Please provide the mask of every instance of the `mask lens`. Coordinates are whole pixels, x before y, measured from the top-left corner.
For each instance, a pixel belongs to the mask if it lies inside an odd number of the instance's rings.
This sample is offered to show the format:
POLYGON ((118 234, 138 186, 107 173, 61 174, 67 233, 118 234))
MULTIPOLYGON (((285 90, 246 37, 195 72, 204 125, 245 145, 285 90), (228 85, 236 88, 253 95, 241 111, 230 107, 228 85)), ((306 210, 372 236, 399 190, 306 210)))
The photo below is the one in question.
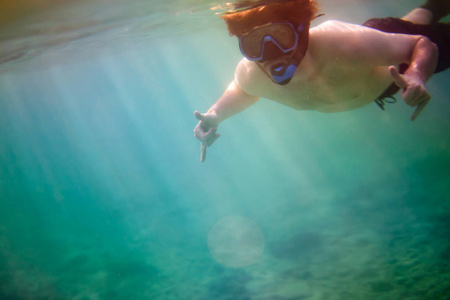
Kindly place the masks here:
POLYGON ((298 36, 291 24, 286 23, 284 24, 268 24, 254 29, 240 38, 240 44, 241 50, 246 57, 250 59, 258 60, 262 58, 265 45, 268 41, 273 43, 284 52, 292 51, 297 45, 298 36))

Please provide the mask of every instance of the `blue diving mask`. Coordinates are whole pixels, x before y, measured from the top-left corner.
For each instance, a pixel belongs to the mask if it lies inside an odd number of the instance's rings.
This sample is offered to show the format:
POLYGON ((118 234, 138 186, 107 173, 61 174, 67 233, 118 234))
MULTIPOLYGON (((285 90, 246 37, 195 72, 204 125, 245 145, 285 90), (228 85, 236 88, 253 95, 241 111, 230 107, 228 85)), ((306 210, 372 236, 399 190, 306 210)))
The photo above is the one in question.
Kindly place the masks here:
POLYGON ((264 57, 266 46, 269 42, 276 46, 282 55, 294 51, 298 44, 299 35, 291 23, 270 23, 255 28, 249 32, 239 37, 239 44, 241 53, 250 61, 261 61, 264 57))
MULTIPOLYGON (((262 62, 288 54, 295 53, 299 44, 299 37, 304 28, 301 23, 296 29, 290 22, 285 23, 270 23, 255 28, 246 34, 239 37, 239 44, 241 52, 248 60, 253 61, 262 62)), ((295 57, 287 64, 278 64, 271 68, 269 75, 275 83, 282 85, 286 84, 292 79, 301 60, 295 57)))

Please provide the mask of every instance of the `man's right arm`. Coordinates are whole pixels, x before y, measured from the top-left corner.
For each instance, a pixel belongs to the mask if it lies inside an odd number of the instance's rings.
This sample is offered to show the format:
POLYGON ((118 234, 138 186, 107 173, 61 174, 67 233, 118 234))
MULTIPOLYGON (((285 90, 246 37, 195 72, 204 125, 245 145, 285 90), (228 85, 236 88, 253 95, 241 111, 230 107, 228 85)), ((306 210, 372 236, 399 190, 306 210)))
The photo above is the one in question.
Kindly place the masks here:
POLYGON ((204 162, 206 155, 206 147, 211 146, 220 135, 217 130, 219 123, 232 116, 246 109, 258 101, 259 97, 250 95, 243 91, 236 81, 237 80, 233 80, 221 97, 216 102, 205 114, 202 114, 197 111, 194 113, 199 122, 194 130, 194 134, 201 142, 201 161, 204 162))
POLYGON ((213 112, 217 115, 219 123, 226 119, 246 109, 258 101, 259 97, 250 95, 243 91, 235 80, 233 80, 221 97, 217 101, 208 111, 208 113, 213 112))

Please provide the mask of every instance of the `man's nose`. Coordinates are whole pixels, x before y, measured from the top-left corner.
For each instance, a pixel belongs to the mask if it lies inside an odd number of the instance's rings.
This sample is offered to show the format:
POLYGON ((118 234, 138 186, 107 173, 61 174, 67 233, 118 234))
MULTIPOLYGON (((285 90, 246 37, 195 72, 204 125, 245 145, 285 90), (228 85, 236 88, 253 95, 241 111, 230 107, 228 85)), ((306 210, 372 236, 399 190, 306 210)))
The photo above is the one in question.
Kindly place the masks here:
POLYGON ((261 60, 261 62, 264 62, 278 58, 284 54, 278 46, 274 43, 270 41, 266 43, 265 43, 263 51, 263 56, 261 60))

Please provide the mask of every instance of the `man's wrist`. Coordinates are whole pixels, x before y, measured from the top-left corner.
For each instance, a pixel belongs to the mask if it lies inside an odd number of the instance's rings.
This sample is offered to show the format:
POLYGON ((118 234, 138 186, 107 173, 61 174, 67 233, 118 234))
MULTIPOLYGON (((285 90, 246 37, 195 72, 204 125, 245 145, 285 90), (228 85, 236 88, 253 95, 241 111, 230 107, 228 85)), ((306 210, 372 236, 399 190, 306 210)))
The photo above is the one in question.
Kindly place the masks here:
POLYGON ((218 123, 222 121, 220 118, 220 115, 218 114, 215 106, 214 106, 210 108, 207 113, 214 116, 216 118, 217 122, 218 123))
POLYGON ((404 76, 406 76, 416 81, 424 83, 431 77, 428 73, 418 67, 416 63, 411 63, 411 64, 407 70, 405 71, 404 76))

